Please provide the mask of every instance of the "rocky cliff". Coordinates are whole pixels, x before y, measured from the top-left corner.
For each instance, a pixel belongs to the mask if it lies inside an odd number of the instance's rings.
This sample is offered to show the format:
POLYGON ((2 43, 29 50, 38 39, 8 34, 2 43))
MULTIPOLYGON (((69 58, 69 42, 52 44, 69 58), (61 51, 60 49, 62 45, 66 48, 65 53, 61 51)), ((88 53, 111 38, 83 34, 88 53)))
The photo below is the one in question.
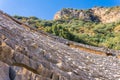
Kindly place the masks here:
POLYGON ((22 23, 16 20, 10 16, 0 11, 0 80, 119 80, 120 78, 120 59, 113 55, 109 56, 106 55, 106 53, 102 53, 105 55, 91 54, 89 53, 93 53, 97 51, 101 51, 103 49, 95 47, 91 47, 86 45, 76 43, 50 35, 41 31, 37 31, 22 23), (78 45, 80 49, 79 49, 75 46, 73 45, 78 45), (87 47, 88 48, 90 49, 88 51, 87 47), (90 50, 93 49, 93 51, 90 50))
POLYGON ((115 7, 108 8, 104 7, 95 7, 91 9, 83 10, 74 9, 70 8, 67 9, 65 8, 60 11, 57 12, 54 17, 54 20, 63 19, 79 19, 87 21, 92 21, 99 22, 108 23, 115 22, 120 20, 120 7, 117 6, 115 7))

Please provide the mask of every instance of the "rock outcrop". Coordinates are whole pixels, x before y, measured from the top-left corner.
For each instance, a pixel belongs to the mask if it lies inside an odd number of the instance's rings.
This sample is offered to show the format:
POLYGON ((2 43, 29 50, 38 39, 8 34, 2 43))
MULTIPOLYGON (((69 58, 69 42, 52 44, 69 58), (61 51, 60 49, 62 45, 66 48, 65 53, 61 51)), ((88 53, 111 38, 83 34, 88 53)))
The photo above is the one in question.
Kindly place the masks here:
MULTIPOLYGON (((37 32, 37 31, 22 23, 16 20, 10 16, 0 11, 0 72, 0 80, 119 80, 120 78, 120 60, 114 56, 107 56, 95 54, 91 54, 87 51, 86 51, 71 47, 71 46, 68 40, 62 39, 59 38, 48 34, 41 31, 42 32, 37 32)), ((77 45, 82 46, 82 44, 80 44, 76 43, 77 45)), ((70 42, 74 44, 76 44, 74 42, 70 42)), ((84 47, 88 45, 83 45, 84 47)))
POLYGON ((104 7, 95 7, 91 9, 85 10, 70 9, 69 7, 69 9, 65 9, 65 8, 60 11, 57 12, 54 17, 54 20, 65 19, 70 19, 68 20, 73 19, 79 19, 87 21, 92 21, 96 22, 109 23, 113 22, 120 21, 120 7, 117 6, 115 7, 108 8, 104 7))

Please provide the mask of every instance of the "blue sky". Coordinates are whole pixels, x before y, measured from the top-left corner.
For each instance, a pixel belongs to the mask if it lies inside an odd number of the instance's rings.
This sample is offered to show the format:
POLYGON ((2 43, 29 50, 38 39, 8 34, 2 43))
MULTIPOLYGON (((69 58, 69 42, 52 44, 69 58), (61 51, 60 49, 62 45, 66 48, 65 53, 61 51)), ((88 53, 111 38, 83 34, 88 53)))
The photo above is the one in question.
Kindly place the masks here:
POLYGON ((104 7, 119 6, 120 4, 120 0, 0 0, 0 9, 7 13, 11 15, 15 15, 28 16, 35 16, 42 19, 53 19, 53 17, 55 13, 63 8, 71 8, 82 9, 86 9, 91 8, 95 6, 106 6, 104 7))

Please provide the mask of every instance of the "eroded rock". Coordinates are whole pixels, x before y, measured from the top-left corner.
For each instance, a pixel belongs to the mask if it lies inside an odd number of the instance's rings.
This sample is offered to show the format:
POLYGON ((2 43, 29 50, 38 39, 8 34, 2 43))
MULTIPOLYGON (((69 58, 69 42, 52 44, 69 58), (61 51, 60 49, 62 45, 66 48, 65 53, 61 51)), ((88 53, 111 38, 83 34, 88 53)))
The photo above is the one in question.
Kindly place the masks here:
MULTIPOLYGON (((69 44, 67 40, 64 40, 54 36, 49 36, 49 34, 45 34, 44 32, 37 32, 37 31, 22 23, 16 20, 10 16, 2 12, 0 12, 0 61, 0 72, 1 70, 0 76, 0 80, 116 80, 120 78, 120 60, 117 58, 113 56, 103 56, 95 54, 89 54, 89 52, 74 48, 71 47, 65 44, 69 44)), ((82 45, 82 44, 75 43, 73 44, 77 44, 80 46, 86 46, 87 49, 91 46, 82 45)), ((95 48, 96 50, 100 49, 99 48, 95 48)), ((94 49, 94 46, 91 48, 94 49)))

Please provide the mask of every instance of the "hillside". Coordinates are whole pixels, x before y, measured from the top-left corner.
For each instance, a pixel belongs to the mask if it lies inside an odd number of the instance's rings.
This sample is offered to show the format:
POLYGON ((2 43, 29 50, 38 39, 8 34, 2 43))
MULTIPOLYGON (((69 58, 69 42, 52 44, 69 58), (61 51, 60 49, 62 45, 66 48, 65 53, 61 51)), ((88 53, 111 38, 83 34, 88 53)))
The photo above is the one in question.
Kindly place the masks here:
POLYGON ((114 7, 110 7, 112 8, 104 7, 95 7, 90 9, 82 10, 81 10, 70 8, 66 9, 68 8, 65 8, 57 12, 54 17, 55 20, 64 19, 69 19, 67 20, 74 19, 78 19, 86 21, 92 21, 97 22, 108 23, 115 22, 120 20, 120 7, 118 6, 114 7))
MULTIPOLYGON (((92 54, 89 53, 98 52, 102 51, 101 48, 95 47, 90 46, 73 42, 65 39, 54 36, 39 30, 33 28, 15 19, 7 14, 0 11, 0 72, 0 80, 119 80, 120 78, 120 62, 119 57, 112 55, 108 56, 104 51, 104 55, 92 54), (80 45, 83 50, 79 49, 73 45, 77 45, 80 49, 80 45), (90 51, 86 51, 86 49, 88 50, 90 51), (94 49, 92 50, 89 49, 94 49)), ((35 18, 33 19, 38 19, 36 18, 35 18)))
POLYGON ((77 42, 94 46, 103 47, 112 49, 116 50, 120 50, 120 35, 119 37, 120 31, 120 20, 119 15, 120 7, 117 6, 117 7, 106 8, 102 7, 96 7, 91 9, 85 10, 66 9, 63 9, 56 14, 55 15, 55 20, 50 20, 50 21, 39 19, 38 18, 33 16, 31 17, 13 16, 16 18, 20 21, 31 26, 31 27, 36 29, 38 30, 42 30, 51 34, 53 34, 60 37, 73 41, 77 42), (78 16, 81 11, 83 12, 80 18, 78 16), (74 15, 72 14, 76 14, 76 16, 74 15), (65 17, 66 15, 67 17, 67 18, 65 17), (81 18, 82 16, 84 18, 81 18))

